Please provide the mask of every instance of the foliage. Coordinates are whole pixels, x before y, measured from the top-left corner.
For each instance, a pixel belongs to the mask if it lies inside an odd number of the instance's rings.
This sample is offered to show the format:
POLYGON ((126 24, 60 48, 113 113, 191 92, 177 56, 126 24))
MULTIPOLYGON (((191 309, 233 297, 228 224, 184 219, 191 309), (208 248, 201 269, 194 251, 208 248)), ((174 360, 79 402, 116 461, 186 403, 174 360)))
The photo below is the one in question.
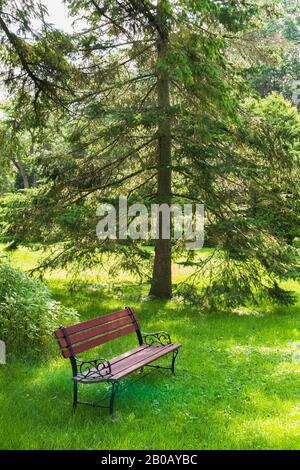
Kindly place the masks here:
POLYGON ((300 4, 299 0, 283 0, 278 3, 278 9, 277 16, 269 20, 261 31, 262 42, 270 34, 274 35, 273 53, 273 57, 271 61, 265 60, 259 63, 252 61, 247 72, 250 82, 260 96, 265 97, 269 94, 275 91, 281 94, 286 98, 292 101, 294 89, 294 82, 299 81, 300 75, 300 62, 299 57, 300 35, 300 21, 299 10, 300 4))
MULTIPOLYGON (((96 209, 99 202, 115 202, 120 193, 129 196, 129 202, 193 202, 204 203, 206 210, 206 232, 209 244, 224 254, 231 281, 227 284, 229 305, 247 302, 255 290, 265 290, 266 281, 272 297, 279 279, 290 271, 299 272, 293 239, 299 235, 299 117, 296 109, 276 93, 264 100, 249 96, 249 63, 259 57, 257 50, 273 62, 274 28, 268 27, 273 17, 273 2, 229 2, 159 1, 159 11, 152 2, 117 2, 68 0, 66 4, 76 20, 85 19, 80 34, 63 35, 44 23, 27 51, 25 36, 20 33, 21 50, 2 25, 3 49, 6 76, 12 91, 18 86, 23 90, 16 101, 28 104, 25 122, 30 129, 36 121, 46 130, 43 135, 48 145, 46 151, 41 138, 37 161, 42 183, 37 191, 27 191, 26 200, 17 195, 17 200, 25 202, 23 213, 18 203, 16 218, 9 197, 3 205, 5 232, 19 243, 38 242, 54 248, 44 267, 66 266, 71 262, 90 267, 102 262, 103 253, 112 252, 121 269, 137 270, 142 278, 148 278, 150 261, 157 260, 157 250, 148 250, 149 243, 128 241, 99 243, 95 235, 96 209), (162 127, 170 129, 171 163, 163 166, 159 153, 162 127), (162 73, 169 84, 168 106, 161 107, 158 98, 162 73), (249 268, 248 281, 232 301, 232 293, 244 271, 243 264, 249 268), (169 191, 163 194, 160 174, 166 171, 169 191), (23 76, 9 75, 10 68, 17 69, 17 64, 23 68, 23 76), (165 48, 162 57, 157 43, 162 40, 165 48), (30 99, 34 97, 35 105, 30 118, 30 99), (7 53, 12 47, 15 52, 12 60, 7 53), (28 68, 27 53, 33 56, 28 68), (257 276, 256 265, 262 276, 257 276), (266 46, 261 45, 263 35, 266 46)), ((184 253, 179 243, 173 247, 174 256, 180 255, 195 263, 200 278, 205 270, 197 260, 197 254, 184 253)), ((208 290, 213 298, 218 285, 210 275, 213 288, 208 290)), ((25 30, 31 31, 27 10, 25 30)), ((39 5, 31 4, 40 15, 39 5)))
MULTIPOLYGON (((181 143, 188 146, 190 157, 182 167, 182 174, 188 173, 185 181, 190 197, 205 203, 209 220, 207 224, 207 234, 212 245, 217 249, 216 254, 223 253, 221 263, 215 256, 209 264, 206 260, 198 262, 193 252, 189 256, 187 261, 193 261, 196 270, 192 280, 194 285, 204 276, 209 279, 210 285, 206 288, 202 298, 206 305, 210 303, 213 309, 227 305, 232 307, 253 300, 261 292, 274 298, 278 292, 278 301, 283 300, 284 294, 277 290, 277 279, 288 276, 290 272, 299 272, 299 259, 296 248, 291 243, 300 230, 299 207, 299 156, 300 122, 297 110, 280 96, 274 93, 264 100, 247 101, 244 106, 238 127, 231 127, 230 131, 216 126, 211 127, 214 137, 204 144, 199 125, 199 134, 191 139, 188 135, 181 133, 180 138, 181 143), (188 182, 190 173, 194 174, 192 183, 188 182), (215 155, 220 155, 217 162, 215 155)), ((284 299, 293 301, 288 292, 284 299)))
MULTIPOLYGON (((53 273, 49 282, 54 298, 66 305, 74 306, 80 313, 80 322, 119 309, 126 305, 133 305, 144 331, 169 330, 173 341, 182 343, 174 378, 168 371, 154 371, 142 378, 140 374, 127 380, 128 387, 117 395, 115 416, 112 420, 106 410, 96 410, 81 406, 73 416, 71 410, 71 397, 72 389, 70 365, 61 356, 57 347, 48 361, 30 363, 21 357, 0 368, 1 402, 0 426, 7 431, 1 435, 1 449, 129 449, 185 449, 250 449, 296 449, 300 448, 299 371, 299 306, 277 306, 267 303, 254 309, 240 309, 233 315, 223 315, 201 311, 197 303, 185 306, 176 300, 145 302, 140 300, 147 291, 147 286, 137 284, 128 276, 105 288, 106 271, 99 270, 98 275, 99 285, 95 285, 95 274, 90 276, 91 286, 87 285, 84 276, 77 280, 82 284, 70 294, 68 284, 59 273, 53 273), (68 433, 65 426, 68 422, 68 433)), ((99 347, 99 357, 112 357, 136 345, 136 335, 132 334, 99 347)), ((109 388, 104 384, 97 384, 90 387, 80 386, 79 396, 82 400, 97 401, 108 398, 109 388)), ((31 264, 35 254, 28 254, 24 248, 14 252, 14 261, 27 268, 24 258, 31 264)), ((300 291, 299 283, 291 281, 285 285, 286 289, 300 291)), ((170 365, 167 360, 161 365, 170 365)), ((177 282, 184 278, 176 277, 177 282)))
POLYGON ((74 309, 64 307, 58 302, 52 299, 49 289, 39 281, 33 279, 2 261, 0 263, 0 320, 1 340, 5 341, 9 357, 14 356, 24 357, 24 355, 47 355, 52 344, 53 331, 61 324, 65 322, 68 324, 76 322, 77 318, 77 314, 74 309))
MULTIPOLYGON (((173 181, 186 189, 190 199, 205 203, 208 218, 206 229, 210 243, 224 253, 227 260, 220 271, 214 261, 210 264, 194 261, 196 273, 193 277, 193 285, 199 281, 205 272, 209 272, 211 283, 200 296, 211 309, 233 308, 252 300, 262 293, 280 301, 294 300, 292 296, 283 293, 276 288, 278 278, 299 272, 297 250, 292 243, 299 232, 299 117, 295 108, 276 93, 263 100, 251 100, 245 104, 237 124, 232 123, 230 130, 220 127, 212 120, 203 126, 197 113, 190 124, 187 119, 192 117, 191 111, 185 122, 185 127, 178 126, 179 141, 176 156, 183 163, 176 168, 181 178, 173 181), (199 132, 190 137, 189 132, 190 125, 199 132), (183 154, 189 155, 184 164, 183 154), (219 154, 218 165, 213 162, 219 154)), ((42 187, 38 190, 8 196, 2 200, 2 222, 5 234, 18 242, 42 243, 46 246, 54 246, 54 252, 42 263, 46 267, 64 266, 75 261, 80 269, 102 263, 102 256, 109 252, 116 254, 116 267, 138 271, 142 279, 149 274, 149 259, 151 255, 144 245, 136 246, 132 243, 99 243, 95 236, 96 221, 94 210, 97 205, 97 198, 91 196, 75 204, 66 205, 64 200, 60 202, 42 187)), ((45 165, 50 175, 57 171, 53 154, 49 154, 49 164, 45 165)), ((74 169, 74 161, 65 158, 69 173, 74 169)), ((113 197, 105 201, 114 203, 113 197)), ((176 294, 182 294, 182 286, 176 294)), ((195 297, 188 294, 190 301, 195 297)), ((194 256, 190 253, 188 259, 194 256)))

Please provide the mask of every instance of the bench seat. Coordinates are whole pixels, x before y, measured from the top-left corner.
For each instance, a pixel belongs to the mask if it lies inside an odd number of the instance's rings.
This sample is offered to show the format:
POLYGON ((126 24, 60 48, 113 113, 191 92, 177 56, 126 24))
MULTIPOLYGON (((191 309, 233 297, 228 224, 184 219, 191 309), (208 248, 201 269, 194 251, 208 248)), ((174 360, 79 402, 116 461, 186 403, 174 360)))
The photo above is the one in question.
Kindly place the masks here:
POLYGON ((122 310, 114 312, 66 327, 60 326, 54 333, 63 357, 70 360, 72 370, 73 392, 73 409, 76 409, 77 404, 88 405, 94 407, 109 408, 111 415, 113 412, 115 395, 121 386, 122 379, 133 372, 141 370, 146 366, 171 370, 175 374, 175 362, 181 343, 174 344, 167 332, 161 331, 150 333, 142 333, 137 319, 131 307, 126 307, 122 310), (139 345, 109 360, 102 357, 95 358, 91 354, 89 360, 82 359, 78 356, 106 343, 130 334, 135 334, 139 345), (78 400, 78 384, 90 384, 108 382, 111 387, 111 393, 109 405, 78 400), (171 355, 171 363, 170 367, 149 364, 167 355, 171 355))
POLYGON ((94 383, 104 381, 114 381, 120 379, 160 358, 180 348, 182 344, 172 344, 155 346, 144 344, 125 353, 115 357, 109 361, 111 368, 111 374, 107 375, 104 377, 99 376, 95 368, 90 369, 89 373, 87 378, 85 373, 79 374, 73 378, 74 381, 84 383, 94 383), (93 370, 95 371, 93 375, 93 370))

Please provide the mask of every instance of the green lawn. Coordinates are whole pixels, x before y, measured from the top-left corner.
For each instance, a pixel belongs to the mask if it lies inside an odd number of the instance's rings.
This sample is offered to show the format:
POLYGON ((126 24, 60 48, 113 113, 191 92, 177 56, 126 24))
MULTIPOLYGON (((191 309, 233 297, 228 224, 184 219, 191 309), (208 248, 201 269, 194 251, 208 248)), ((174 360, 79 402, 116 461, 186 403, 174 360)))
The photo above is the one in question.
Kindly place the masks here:
MULTIPOLYGON (((184 344, 177 359, 177 372, 174 377, 167 371, 156 371, 132 384, 117 397, 115 414, 112 419, 105 410, 79 407, 74 416, 71 410, 71 391, 70 366, 58 353, 45 361, 30 363, 21 360, 0 368, 0 449, 300 449, 300 302, 292 307, 265 306, 256 311, 247 311, 232 315, 206 314, 196 309, 176 302, 142 301, 148 287, 136 284, 134 280, 124 277, 121 282, 109 283, 106 274, 100 273, 95 283, 91 285, 91 274, 87 277, 89 282, 70 291, 64 273, 55 273, 47 279, 55 297, 64 303, 76 307, 83 320, 118 309, 126 305, 134 306, 144 331, 165 330, 171 332, 173 340, 184 344)), ((128 335, 122 340, 107 344, 101 350, 101 355, 109 357, 136 345, 136 335, 128 335)), ((12 256, 12 262, 26 269, 35 263, 37 255, 22 249, 12 256)), ((80 387, 81 396, 98 400, 107 392, 105 385, 80 387)), ((300 286, 290 282, 290 287, 300 292, 300 286)))

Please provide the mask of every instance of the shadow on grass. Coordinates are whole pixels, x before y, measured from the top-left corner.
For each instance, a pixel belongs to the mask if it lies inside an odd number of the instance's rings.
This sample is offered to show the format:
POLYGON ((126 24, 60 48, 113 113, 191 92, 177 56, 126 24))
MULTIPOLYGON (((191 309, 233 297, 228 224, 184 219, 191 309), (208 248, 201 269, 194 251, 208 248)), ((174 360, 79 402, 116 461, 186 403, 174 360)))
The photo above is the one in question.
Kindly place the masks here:
MULTIPOLYGON (((0 398, 1 408, 0 427, 6 430, 0 441, 1 448, 94 449, 235 449, 300 448, 300 431, 299 384, 300 357, 299 308, 295 307, 281 315, 275 308, 273 313, 266 316, 200 315, 196 307, 192 308, 175 302, 141 301, 147 286, 128 285, 117 287, 118 297, 113 289, 104 290, 82 287, 70 293, 65 286, 53 283, 51 287, 57 299, 78 309, 84 319, 99 315, 130 305, 135 306, 143 331, 165 330, 170 332, 173 340, 184 344, 177 359, 177 373, 174 377, 167 371, 156 371, 131 385, 117 396, 115 417, 111 418, 105 410, 79 407, 74 416, 71 410, 71 396, 72 386, 69 363, 58 356, 42 364, 19 361, 0 370, 1 390, 0 398)), ((102 356, 109 358, 136 345, 136 335, 129 335, 118 341, 108 343, 99 348, 102 356)), ((108 390, 102 385, 80 387, 81 398, 98 402, 108 390)))

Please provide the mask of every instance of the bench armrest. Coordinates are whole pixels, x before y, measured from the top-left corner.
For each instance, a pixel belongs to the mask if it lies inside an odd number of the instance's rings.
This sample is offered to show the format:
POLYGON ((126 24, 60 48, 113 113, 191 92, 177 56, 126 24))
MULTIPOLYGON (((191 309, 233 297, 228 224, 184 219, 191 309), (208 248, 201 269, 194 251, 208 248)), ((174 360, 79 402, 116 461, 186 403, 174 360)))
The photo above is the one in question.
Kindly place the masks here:
POLYGON ((142 335, 143 343, 151 346, 154 345, 160 345, 165 346, 169 344, 172 344, 171 338, 169 334, 163 331, 159 331, 161 332, 149 333, 142 333, 142 335))
POLYGON ((99 358, 91 360, 85 361, 82 360, 76 357, 76 364, 78 368, 79 366, 79 373, 83 375, 84 377, 88 377, 95 374, 101 377, 104 377, 111 374, 111 365, 109 361, 107 359, 103 358, 99 358))

